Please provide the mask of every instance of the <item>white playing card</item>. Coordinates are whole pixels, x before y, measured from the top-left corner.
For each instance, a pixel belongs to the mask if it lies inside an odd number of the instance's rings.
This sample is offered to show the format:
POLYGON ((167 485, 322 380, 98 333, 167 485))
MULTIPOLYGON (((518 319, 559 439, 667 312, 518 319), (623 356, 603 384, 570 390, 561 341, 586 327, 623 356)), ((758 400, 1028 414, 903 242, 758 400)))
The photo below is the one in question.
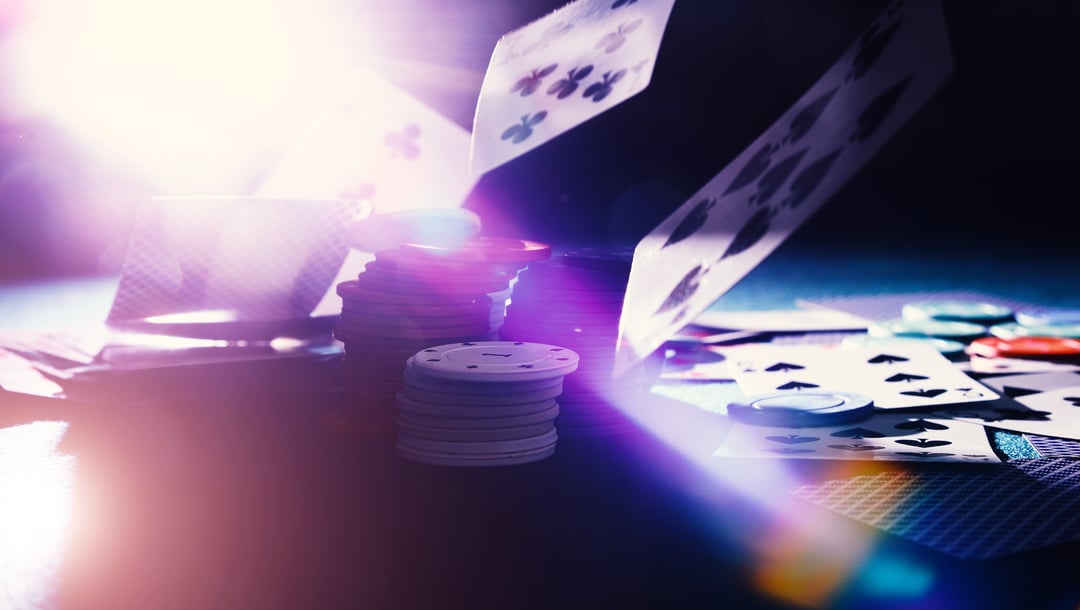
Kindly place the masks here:
POLYGON ((648 85, 674 0, 576 0, 540 19, 502 37, 493 52, 477 104, 472 134, 471 169, 475 175, 482 174, 523 154, 619 104, 645 89, 648 85))
POLYGON ((692 320, 695 326, 703 326, 717 329, 748 330, 767 332, 813 332, 851 330, 866 330, 872 322, 842 311, 827 310, 787 309, 783 310, 738 311, 706 310, 692 320))
POLYGON ((767 256, 867 162, 904 123, 945 83, 953 68, 944 20, 938 0, 896 0, 817 83, 759 138, 637 245, 621 320, 621 340, 615 371, 618 375, 641 360, 708 307, 767 256))
POLYGON ((1070 363, 1033 359, 1009 358, 998 357, 990 358, 973 355, 968 363, 960 363, 961 368, 965 367, 974 373, 987 374, 999 374, 1042 373, 1080 371, 1080 365, 1070 363))
POLYGON ((735 423, 726 437, 722 446, 715 451, 715 456, 821 459, 1000 463, 983 426, 946 419, 923 418, 899 412, 877 412, 866 420, 839 426, 817 427, 769 427, 735 423))
POLYGON ((386 213, 409 209, 459 207, 477 181, 468 172, 469 138, 468 131, 370 71, 359 71, 344 84, 341 92, 310 125, 259 188, 257 193, 262 196, 335 198, 346 197, 369 200, 375 213, 386 213))
POLYGON ((915 345, 884 351, 877 349, 839 347, 830 345, 789 345, 758 344, 746 345, 720 350, 726 356, 730 372, 746 395, 771 393, 827 390, 854 393, 870 397, 877 407, 885 409, 920 407, 993 400, 999 397, 996 393, 964 374, 932 347, 915 345))
POLYGON ((1015 396, 1011 403, 986 403, 991 408, 970 412, 964 409, 952 409, 939 413, 950 415, 958 420, 976 423, 985 423, 1004 430, 1045 436, 1080 440, 1080 384, 1069 387, 1062 387, 1015 396), (1011 406, 1019 402, 1019 408, 1011 406))

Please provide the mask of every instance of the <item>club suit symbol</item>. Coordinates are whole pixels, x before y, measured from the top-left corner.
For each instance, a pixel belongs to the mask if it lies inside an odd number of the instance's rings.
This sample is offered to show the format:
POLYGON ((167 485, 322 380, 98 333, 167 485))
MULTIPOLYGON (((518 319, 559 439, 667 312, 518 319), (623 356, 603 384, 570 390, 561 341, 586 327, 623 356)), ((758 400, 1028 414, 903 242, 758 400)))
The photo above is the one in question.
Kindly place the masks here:
POLYGON ((594 102, 600 102, 613 92, 614 85, 625 76, 627 70, 623 69, 615 72, 606 72, 601 76, 601 81, 593 83, 586 88, 583 95, 586 99, 590 99, 594 102))
POLYGON ((415 124, 409 124, 404 127, 400 133, 394 132, 388 133, 385 137, 384 141, 391 151, 391 158, 396 158, 401 156, 407 159, 414 159, 420 156, 420 148, 417 141, 421 133, 420 127, 415 124))
POLYGON ((534 69, 526 76, 518 80, 512 87, 510 93, 519 93, 520 96, 525 97, 530 95, 536 91, 542 83, 544 77, 548 76, 557 68, 558 64, 551 64, 545 67, 534 69))
POLYGON ((566 77, 558 80, 546 91, 550 95, 554 95, 559 99, 563 99, 569 96, 575 92, 579 86, 581 80, 585 79, 593 70, 593 65, 587 65, 580 68, 576 67, 569 70, 566 77))
POLYGON ((503 132, 501 136, 501 140, 509 140, 514 144, 521 143, 532 135, 534 131, 534 127, 545 119, 547 115, 547 111, 541 111, 531 115, 526 114, 521 117, 521 122, 512 126, 503 132))
POLYGON ((682 241, 689 237, 699 230, 706 222, 708 217, 708 213, 716 204, 716 199, 703 199, 695 205, 693 209, 683 218, 669 236, 661 248, 665 248, 671 245, 682 241))
POLYGON ((600 39, 595 46, 596 49, 603 49, 605 53, 611 53, 619 49, 626 41, 627 35, 637 29, 645 21, 641 18, 626 23, 620 24, 615 32, 609 33, 600 39))

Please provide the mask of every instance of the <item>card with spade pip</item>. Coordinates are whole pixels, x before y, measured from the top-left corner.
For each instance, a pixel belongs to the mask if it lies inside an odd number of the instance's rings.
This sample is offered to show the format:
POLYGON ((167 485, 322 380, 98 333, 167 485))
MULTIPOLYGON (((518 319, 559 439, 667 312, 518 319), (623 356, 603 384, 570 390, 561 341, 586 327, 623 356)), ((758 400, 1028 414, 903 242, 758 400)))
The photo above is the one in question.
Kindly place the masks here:
POLYGON ((735 423, 725 437, 723 445, 714 452, 714 456, 743 457, 861 460, 996 463, 1001 462, 983 426, 941 418, 926 418, 893 411, 876 413, 866 420, 845 425, 821 427, 770 427, 735 423))
POLYGON ((493 52, 477 103, 472 133, 471 170, 477 176, 521 155, 621 103, 645 89, 649 83, 674 0, 577 0, 501 38, 493 52))
POLYGON ((621 319, 621 339, 615 370, 617 376, 639 362, 706 309, 766 257, 855 174, 947 80, 954 67, 939 0, 894 0, 827 72, 790 109, 711 180, 637 244, 621 319))
POLYGON ((998 376, 984 379, 984 383, 1002 394, 1002 400, 980 405, 978 409, 955 407, 938 411, 938 416, 950 416, 960 420, 988 424, 1008 431, 1080 440, 1080 375, 1075 372, 1057 372, 998 376))
POLYGON ((879 409, 911 408, 986 401, 998 398, 998 394, 968 376, 959 370, 933 347, 920 345, 906 346, 885 352, 877 349, 840 347, 833 345, 796 345, 750 344, 722 350, 731 374, 745 394, 752 395, 780 392, 827 391, 851 392, 869 397, 879 409))

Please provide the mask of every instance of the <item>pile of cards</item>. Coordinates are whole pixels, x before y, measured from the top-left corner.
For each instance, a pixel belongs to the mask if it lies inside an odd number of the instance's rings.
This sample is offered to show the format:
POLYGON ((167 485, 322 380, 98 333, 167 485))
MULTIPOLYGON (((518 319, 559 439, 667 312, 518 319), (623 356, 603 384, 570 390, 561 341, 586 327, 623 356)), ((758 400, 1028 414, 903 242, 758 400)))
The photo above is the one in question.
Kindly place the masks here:
POLYGON ((554 454, 557 438, 555 419, 560 410, 556 399, 563 392, 563 378, 578 369, 579 356, 571 350, 555 345, 520 342, 482 341, 441 345, 421 350, 406 362, 403 388, 397 395, 397 454, 408 460, 437 465, 477 467, 510 465, 538 461, 554 454))

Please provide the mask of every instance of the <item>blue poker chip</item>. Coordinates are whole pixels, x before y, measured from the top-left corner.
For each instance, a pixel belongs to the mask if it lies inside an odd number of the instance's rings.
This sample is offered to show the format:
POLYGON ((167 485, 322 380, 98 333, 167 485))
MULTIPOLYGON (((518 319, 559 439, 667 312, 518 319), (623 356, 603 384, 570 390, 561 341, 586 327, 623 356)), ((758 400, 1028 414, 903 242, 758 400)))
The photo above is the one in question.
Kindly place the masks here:
POLYGON ((873 399, 860 394, 841 392, 817 391, 812 392, 800 391, 758 395, 729 403, 727 410, 729 416, 739 422, 753 425, 787 427, 826 426, 861 420, 869 416, 874 410, 873 399))
POLYGON ((1014 313, 1012 308, 993 303, 963 300, 935 300, 908 303, 903 306, 901 315, 903 319, 915 321, 936 320, 970 322, 985 324, 990 324, 1012 320, 1014 313))
POLYGON ((870 336, 875 337, 903 336, 910 337, 934 337, 964 341, 987 335, 987 326, 970 322, 950 320, 938 320, 932 319, 918 320, 894 319, 870 324, 867 331, 870 336))
POLYGON ((1080 339, 1080 323, 1062 324, 1031 324, 1006 323, 990 326, 989 331, 990 335, 1004 339, 1011 339, 1021 337, 1046 337, 1076 339, 1080 339))
POLYGON ((1069 324, 1080 324, 1080 308, 1057 308, 1038 311, 1017 311, 1015 317, 1017 322, 1025 326, 1035 326, 1069 324))

